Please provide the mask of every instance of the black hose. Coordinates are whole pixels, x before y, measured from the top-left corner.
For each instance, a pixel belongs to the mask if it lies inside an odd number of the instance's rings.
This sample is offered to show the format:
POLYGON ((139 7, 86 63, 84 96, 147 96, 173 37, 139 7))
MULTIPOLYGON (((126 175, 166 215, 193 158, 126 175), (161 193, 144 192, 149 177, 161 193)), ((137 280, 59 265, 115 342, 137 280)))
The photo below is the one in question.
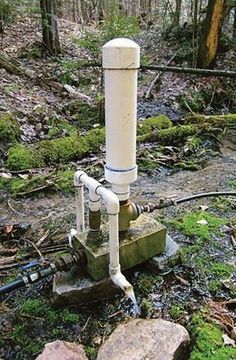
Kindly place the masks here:
POLYGON ((170 198, 164 199, 164 198, 159 200, 159 203, 155 204, 150 204, 142 206, 139 206, 140 210, 140 213, 144 212, 148 212, 149 213, 154 211, 155 210, 177 205, 178 205, 185 202, 197 199, 206 197, 225 196, 236 196, 236 192, 230 191, 227 191, 223 192, 215 192, 201 193, 182 198, 176 199, 170 198))
POLYGON ((236 196, 236 192, 228 191, 224 192, 215 192, 201 193, 197 194, 182 198, 175 200, 175 204, 179 204, 185 202, 197 199, 207 197, 224 196, 236 196))
POLYGON ((56 272, 56 268, 54 264, 50 264, 50 266, 44 269, 27 274, 7 284, 0 287, 0 295, 3 295, 19 288, 28 285, 26 284, 31 284, 51 275, 55 273, 56 272))
POLYGON ((23 278, 19 278, 12 282, 7 284, 0 287, 0 295, 2 295, 8 293, 21 287, 25 286, 25 282, 23 278))

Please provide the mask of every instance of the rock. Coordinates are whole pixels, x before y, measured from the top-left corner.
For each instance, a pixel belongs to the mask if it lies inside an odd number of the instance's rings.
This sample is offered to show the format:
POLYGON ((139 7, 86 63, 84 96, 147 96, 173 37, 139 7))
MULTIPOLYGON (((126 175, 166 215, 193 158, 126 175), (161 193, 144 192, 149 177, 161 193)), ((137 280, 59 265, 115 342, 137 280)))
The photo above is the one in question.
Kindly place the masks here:
POLYGON ((88 360, 83 347, 82 345, 75 343, 71 343, 59 340, 56 340, 56 341, 46 344, 44 349, 42 353, 35 359, 38 360, 88 360))
POLYGON ((153 360, 182 360, 188 349, 190 338, 188 332, 183 326, 160 319, 153 319, 149 320, 141 319, 137 319, 125 324, 119 325, 100 349, 98 355, 97 360, 142 360, 146 359, 153 360))
POLYGON ((165 251, 161 254, 154 257, 148 261, 147 261, 146 265, 149 270, 154 271, 160 272, 167 271, 172 264, 177 260, 179 255, 178 254, 179 246, 167 233, 166 240, 166 244, 165 251))

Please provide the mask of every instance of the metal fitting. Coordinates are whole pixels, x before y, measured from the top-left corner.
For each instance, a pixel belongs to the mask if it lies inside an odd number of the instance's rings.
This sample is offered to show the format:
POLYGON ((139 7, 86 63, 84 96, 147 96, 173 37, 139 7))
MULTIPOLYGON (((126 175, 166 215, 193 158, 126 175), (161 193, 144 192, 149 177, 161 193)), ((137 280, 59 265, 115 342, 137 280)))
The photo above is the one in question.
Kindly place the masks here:
POLYGON ((89 226, 91 231, 94 232, 98 232, 100 230, 101 218, 101 211, 99 210, 95 211, 89 210, 89 226))
POLYGON ((128 230, 130 226, 130 222, 136 220, 142 212, 140 206, 134 203, 132 203, 128 200, 127 200, 123 202, 120 202, 119 223, 119 231, 126 231, 128 230))

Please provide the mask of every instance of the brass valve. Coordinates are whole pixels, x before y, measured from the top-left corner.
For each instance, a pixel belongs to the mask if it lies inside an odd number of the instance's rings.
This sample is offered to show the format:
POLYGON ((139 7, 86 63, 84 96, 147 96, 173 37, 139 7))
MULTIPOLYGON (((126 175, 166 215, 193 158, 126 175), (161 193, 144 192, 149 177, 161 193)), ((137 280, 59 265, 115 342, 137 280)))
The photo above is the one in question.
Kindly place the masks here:
POLYGON ((140 206, 134 203, 131 203, 130 200, 125 200, 127 201, 120 202, 119 222, 119 231, 126 231, 128 230, 130 226, 130 222, 136 220, 142 212, 140 206))

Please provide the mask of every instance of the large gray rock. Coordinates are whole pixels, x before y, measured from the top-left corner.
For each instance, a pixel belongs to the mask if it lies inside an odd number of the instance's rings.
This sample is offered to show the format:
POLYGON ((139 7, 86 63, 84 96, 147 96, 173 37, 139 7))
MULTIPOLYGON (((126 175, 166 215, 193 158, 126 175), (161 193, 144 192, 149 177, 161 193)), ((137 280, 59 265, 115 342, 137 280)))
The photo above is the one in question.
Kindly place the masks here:
POLYGON ((85 353, 83 346, 75 343, 71 343, 59 340, 56 340, 56 341, 46 344, 42 354, 39 355, 36 360, 88 360, 88 359, 85 353))
POLYGON ((119 325, 100 349, 98 353, 97 360, 168 360, 182 360, 188 348, 190 340, 189 334, 183 326, 160 319, 145 320, 143 319, 137 319, 125 324, 119 325))

